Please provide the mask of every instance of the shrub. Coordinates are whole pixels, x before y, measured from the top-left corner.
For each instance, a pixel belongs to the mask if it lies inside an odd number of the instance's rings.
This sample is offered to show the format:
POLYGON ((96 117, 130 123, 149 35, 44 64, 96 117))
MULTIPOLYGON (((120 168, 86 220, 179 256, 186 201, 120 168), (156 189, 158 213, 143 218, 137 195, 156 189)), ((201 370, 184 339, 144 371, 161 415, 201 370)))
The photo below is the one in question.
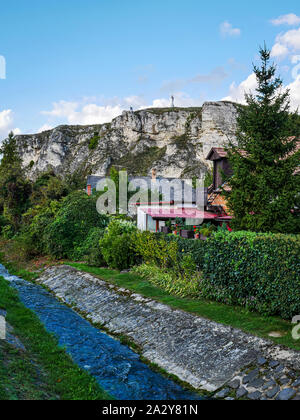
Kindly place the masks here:
MULTIPOLYGON (((161 288, 167 292, 171 294, 183 297, 199 297, 199 275, 194 271, 191 275, 183 276, 171 270, 164 270, 154 265, 143 264, 134 268, 134 272, 151 283, 161 288)), ((186 261, 187 265, 190 261, 187 257, 186 261)))
POLYGON ((77 247, 74 251, 73 256, 74 259, 87 261, 87 263, 91 265, 100 267, 105 265, 105 261, 99 244, 99 241, 103 238, 105 230, 101 228, 94 228, 90 230, 90 231, 88 236, 82 245, 77 247))
POLYGON ((177 245, 178 255, 179 261, 183 258, 185 254, 189 254, 192 258, 193 262, 196 266, 197 270, 202 270, 204 262, 204 258, 206 250, 206 241, 194 240, 189 239, 185 239, 181 237, 173 235, 168 235, 158 234, 161 238, 163 237, 166 242, 175 242, 177 245))
POLYGON ((160 234, 156 235, 152 233, 148 232, 137 232, 135 236, 135 243, 134 245, 136 253, 141 257, 142 261, 148 264, 155 265, 161 268, 167 268, 174 267, 177 263, 178 245, 173 241, 167 242, 164 235, 160 234))
POLYGON ((15 233, 14 230, 13 226, 9 224, 7 225, 5 225, 2 229, 2 235, 4 239, 11 239, 13 238, 15 233))
POLYGON ((121 270, 129 268, 136 264, 136 253, 133 246, 135 237, 136 227, 134 224, 125 220, 113 219, 107 228, 103 238, 100 241, 100 247, 105 261, 108 266, 112 268, 121 270))
POLYGON ((47 242, 45 238, 45 231, 48 226, 53 222, 57 214, 60 209, 61 205, 58 201, 47 202, 44 206, 36 206, 27 211, 23 216, 23 224, 21 232, 19 236, 19 240, 22 248, 25 246, 25 242, 27 242, 28 252, 31 248, 31 251, 27 253, 30 255, 43 254, 46 250, 47 246, 47 242))
POLYGON ((184 239, 173 235, 155 234, 148 232, 138 232, 136 236, 136 251, 147 265, 155 266, 162 270, 171 274, 174 282, 180 282, 184 277, 187 282, 201 271, 203 278, 198 286, 202 297, 230 304, 237 304, 266 315, 279 315, 284 318, 289 319, 300 313, 300 237, 295 235, 273 234, 260 234, 252 232, 231 232, 221 229, 216 232, 206 241, 184 239))
POLYGON ((11 251, 13 255, 18 255, 21 261, 27 261, 36 256, 39 254, 36 245, 32 239, 28 234, 24 233, 18 235, 13 238, 14 239, 11 244, 10 253, 11 251))
POLYGON ((219 301, 232 304, 238 304, 267 315, 279 315, 284 318, 289 319, 300 313, 300 237, 295 235, 271 234, 259 234, 251 232, 224 232, 220 231, 206 241, 206 250, 203 267, 203 281, 201 285, 201 291, 203 296, 219 301))
POLYGON ((100 137, 96 132, 93 137, 90 139, 88 147, 89 147, 89 150, 94 150, 96 149, 98 145, 100 140, 100 137))
POLYGON ((109 220, 107 216, 101 215, 96 211, 96 203, 97 197, 93 196, 89 196, 84 192, 74 192, 63 199, 61 207, 52 223, 45 228, 45 239, 47 243, 47 252, 51 255, 57 258, 72 258, 74 251, 77 247, 81 246, 88 236, 91 229, 96 227, 101 228, 105 228, 107 225, 109 220))
POLYGON ((157 235, 149 232, 138 232, 135 236, 135 249, 137 253, 146 264, 141 267, 141 274, 144 272, 148 280, 164 289, 170 293, 182 296, 195 296, 199 295, 199 282, 200 274, 198 270, 194 259, 190 252, 186 249, 180 248, 179 244, 186 245, 193 241, 183 242, 185 240, 172 240, 172 235, 168 236, 160 234, 157 235), (153 267, 157 267, 158 271, 153 269, 153 267), (146 268, 148 265, 149 269, 146 268))

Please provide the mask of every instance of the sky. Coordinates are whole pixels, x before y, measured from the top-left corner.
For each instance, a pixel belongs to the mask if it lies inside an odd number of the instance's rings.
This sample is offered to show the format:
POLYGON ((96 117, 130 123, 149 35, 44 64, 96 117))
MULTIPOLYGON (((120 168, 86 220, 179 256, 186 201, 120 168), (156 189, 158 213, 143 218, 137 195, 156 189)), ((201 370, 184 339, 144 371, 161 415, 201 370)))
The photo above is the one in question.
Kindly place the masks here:
POLYGON ((201 106, 205 101, 228 100, 243 102, 245 93, 256 88, 252 65, 258 61, 259 46, 265 42, 272 51, 272 57, 286 86, 290 88, 293 110, 300 106, 300 9, 299 0, 273 1, 268 0, 245 2, 239 1, 155 0, 2 0, 0 11, 0 141, 11 131, 24 134, 39 132, 63 124, 94 124, 107 122, 132 106, 135 110, 148 107, 169 106, 171 94, 175 96, 175 106, 201 106))

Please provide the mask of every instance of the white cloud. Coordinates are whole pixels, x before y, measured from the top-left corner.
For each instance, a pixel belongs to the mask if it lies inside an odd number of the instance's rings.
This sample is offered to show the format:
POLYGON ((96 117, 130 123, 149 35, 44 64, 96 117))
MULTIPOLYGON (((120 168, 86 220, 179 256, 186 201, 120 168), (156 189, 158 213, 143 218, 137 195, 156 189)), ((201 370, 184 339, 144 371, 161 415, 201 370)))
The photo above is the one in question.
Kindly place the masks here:
MULTIPOLYGON (((80 125, 84 125, 101 124, 109 122, 114 118, 122 114, 123 110, 129 110, 131 106, 136 110, 154 107, 171 107, 171 98, 158 98, 149 103, 143 96, 138 96, 134 95, 123 98, 113 98, 110 100, 105 101, 107 105, 99 105, 95 103, 86 103, 86 98, 80 102, 75 102, 61 101, 53 103, 53 108, 49 111, 42 111, 41 114, 47 116, 49 120, 38 130, 39 132, 51 129, 55 125, 63 124, 80 125)), ((188 95, 182 92, 178 92, 174 94, 175 100, 175 106, 181 107, 196 106, 201 106, 203 102, 200 98, 192 98, 188 95)))
POLYGON ((44 124, 43 126, 39 128, 38 133, 43 133, 41 132, 47 131, 53 129, 53 128, 52 126, 48 124, 44 124))
POLYGON ((290 30, 284 33, 279 34, 276 38, 276 42, 272 49, 271 54, 274 57, 283 58, 289 54, 290 53, 297 53, 300 49, 300 28, 296 29, 290 30))
POLYGON ((42 111, 42 114, 47 115, 51 117, 55 117, 59 118, 63 117, 67 117, 75 112, 78 107, 78 103, 74 102, 62 101, 54 103, 53 104, 53 109, 50 111, 42 111))
POLYGON ((287 24, 287 25, 291 25, 291 26, 300 24, 300 17, 293 13, 289 13, 291 14, 282 15, 275 19, 271 20, 271 23, 276 26, 287 24))
POLYGON ((53 104, 53 109, 50 111, 42 111, 42 114, 47 116, 53 119, 59 119, 65 121, 70 124, 75 125, 79 125, 100 124, 105 123, 111 121, 115 117, 121 114, 123 110, 120 105, 110 106, 112 105, 104 106, 100 106, 96 104, 86 104, 75 102, 60 101, 53 104))
POLYGON ((290 59, 292 64, 297 64, 300 60, 300 55, 293 55, 290 59))
POLYGON ((223 98, 223 100, 231 101, 241 103, 245 103, 245 93, 249 93, 254 91, 256 89, 257 85, 256 77, 254 73, 252 73, 249 77, 238 85, 234 82, 232 83, 230 87, 229 94, 227 97, 223 98))
POLYGON ((6 138, 9 132, 12 131, 16 134, 20 134, 21 130, 18 128, 14 128, 13 124, 14 122, 13 114, 12 110, 9 109, 7 110, 0 111, 0 141, 1 141, 5 138, 6 138))
MULTIPOLYGON (((228 96, 221 100, 226 100, 240 103, 244 104, 246 103, 245 98, 245 93, 251 93, 249 92, 255 93, 257 86, 256 76, 253 72, 249 77, 238 85, 234 82, 230 87, 230 91, 228 96)), ((300 73, 293 82, 288 85, 283 87, 283 89, 290 89, 291 110, 294 111, 299 108, 300 111, 300 73)))
POLYGON ((242 31, 238 28, 234 28, 232 24, 230 24, 227 20, 220 25, 220 31, 222 36, 224 37, 229 36, 233 37, 240 36, 241 32, 242 31))
POLYGON ((294 111, 298 109, 299 109, 300 112, 300 74, 292 83, 287 86, 288 89, 290 89, 291 107, 292 110, 294 111))
POLYGON ((289 50, 286 45, 283 45, 279 43, 275 43, 273 47, 271 53, 272 57, 283 58, 287 56, 289 52, 289 50))

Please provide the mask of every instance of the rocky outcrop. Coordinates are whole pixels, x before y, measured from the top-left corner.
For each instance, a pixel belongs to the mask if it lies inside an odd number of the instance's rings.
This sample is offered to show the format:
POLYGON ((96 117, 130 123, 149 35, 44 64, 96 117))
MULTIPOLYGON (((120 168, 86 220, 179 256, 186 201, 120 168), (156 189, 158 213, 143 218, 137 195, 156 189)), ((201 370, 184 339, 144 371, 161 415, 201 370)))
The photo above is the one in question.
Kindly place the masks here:
POLYGON ((16 137, 19 152, 31 178, 35 177, 40 173, 50 169, 61 175, 77 172, 88 174, 106 175, 112 165, 127 169, 130 175, 149 175, 152 168, 156 168, 158 175, 168 177, 177 177, 186 178, 194 176, 199 176, 207 171, 209 164, 205 159, 211 147, 221 146, 235 139, 236 121, 237 112, 235 104, 228 102, 207 102, 200 108, 183 108, 149 109, 133 112, 125 112, 108 124, 85 126, 60 126, 52 130, 33 135, 21 135, 16 137))

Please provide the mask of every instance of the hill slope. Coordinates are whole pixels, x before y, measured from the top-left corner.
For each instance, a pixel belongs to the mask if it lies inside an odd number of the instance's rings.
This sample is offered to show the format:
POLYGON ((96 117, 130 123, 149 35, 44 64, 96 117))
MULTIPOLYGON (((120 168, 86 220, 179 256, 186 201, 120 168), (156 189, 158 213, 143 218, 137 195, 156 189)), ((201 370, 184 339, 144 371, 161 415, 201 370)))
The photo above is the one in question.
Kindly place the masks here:
POLYGON ((29 170, 30 177, 35 178, 39 173, 50 169, 61 175, 77 172, 86 175, 91 174, 106 175, 112 165, 127 169, 130 175, 145 175, 150 174, 152 168, 156 168, 158 175, 170 177, 187 177, 197 176, 207 171, 208 163, 205 159, 211 147, 216 146, 221 146, 235 137, 236 122, 236 105, 229 102, 205 102, 201 108, 154 108, 133 112, 125 112, 108 124, 85 126, 60 126, 52 130, 32 135, 21 135, 16 137, 19 151, 25 165, 29 170))

